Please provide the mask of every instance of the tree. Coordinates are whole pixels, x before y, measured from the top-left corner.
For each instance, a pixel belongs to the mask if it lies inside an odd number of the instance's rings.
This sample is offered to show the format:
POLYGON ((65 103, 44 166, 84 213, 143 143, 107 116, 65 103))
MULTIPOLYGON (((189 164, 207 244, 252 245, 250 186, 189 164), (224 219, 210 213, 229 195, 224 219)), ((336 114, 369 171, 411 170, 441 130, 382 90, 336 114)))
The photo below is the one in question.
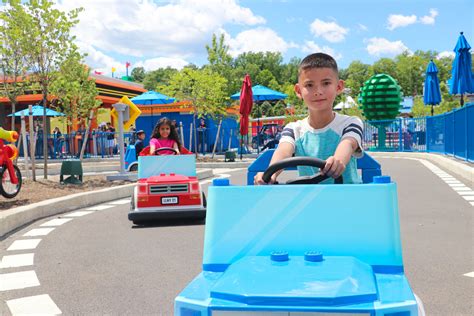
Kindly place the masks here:
POLYGON ((193 102, 197 116, 202 117, 210 115, 214 117, 225 114, 226 106, 226 101, 228 97, 225 92, 225 88, 227 80, 208 68, 200 70, 196 70, 184 67, 182 71, 178 72, 171 77, 169 83, 165 86, 159 86, 160 91, 166 94, 174 97, 180 100, 189 100, 193 102))
POLYGON ((271 82, 273 81, 275 82, 273 83, 278 85, 274 76, 268 69, 264 69, 258 73, 255 79, 255 81, 253 81, 253 84, 256 84, 265 86, 269 87, 271 82))
MULTIPOLYGON (((2 78, 2 89, 0 92, 1 95, 7 97, 10 101, 12 106, 11 109, 12 114, 16 112, 17 98, 24 93, 27 82, 25 77, 26 73, 26 64, 21 42, 23 34, 27 31, 24 27, 24 22, 27 17, 23 7, 18 3, 14 2, 7 10, 0 12, 0 67, 2 78)), ((11 125, 11 129, 15 129, 15 117, 12 115, 11 125)))
POLYGON ((345 82, 346 87, 351 88, 351 97, 356 97, 359 93, 360 89, 365 81, 369 79, 371 75, 370 66, 361 62, 357 60, 352 62, 346 70, 347 78, 345 82))
POLYGON ((143 82, 143 81, 145 77, 145 69, 142 67, 136 67, 132 69, 131 76, 133 81, 136 82, 143 82))
POLYGON ((387 58, 381 58, 373 64, 371 68, 372 68, 371 74, 387 74, 391 76, 392 77, 396 78, 397 73, 396 70, 396 64, 394 60, 387 58))
POLYGON ((71 121, 76 119, 85 123, 86 128, 80 155, 80 159, 82 160, 86 146, 92 117, 91 113, 100 106, 101 101, 97 99, 98 93, 94 79, 90 78, 90 69, 84 65, 82 55, 75 51, 70 54, 60 67, 58 74, 54 75, 54 80, 50 84, 50 93, 54 95, 55 99, 52 103, 55 108, 65 114, 71 121))
POLYGON ((48 151, 47 140, 46 112, 49 92, 49 86, 58 72, 60 66, 63 62, 70 54, 70 52, 76 50, 74 42, 75 37, 70 34, 71 29, 79 22, 77 18, 81 8, 74 9, 66 13, 53 8, 54 3, 49 0, 31 0, 26 5, 26 10, 29 18, 25 20, 25 28, 28 30, 22 38, 22 45, 25 52, 27 52, 26 58, 29 68, 32 72, 31 76, 33 81, 37 82, 40 85, 42 94, 42 103, 44 108, 43 117, 43 131, 44 177, 46 180, 48 175, 47 168, 48 151))
POLYGON ((232 58, 228 52, 229 50, 229 46, 225 44, 224 38, 224 34, 220 34, 219 40, 217 40, 217 36, 213 33, 211 46, 207 45, 206 44, 206 48, 208 55, 209 66, 211 69, 213 71, 224 77, 230 73, 232 58))
POLYGON ((145 78, 144 76, 143 82, 145 89, 150 90, 156 90, 158 86, 160 86, 167 85, 171 77, 177 73, 179 72, 176 69, 169 67, 165 68, 161 68, 145 73, 145 78))

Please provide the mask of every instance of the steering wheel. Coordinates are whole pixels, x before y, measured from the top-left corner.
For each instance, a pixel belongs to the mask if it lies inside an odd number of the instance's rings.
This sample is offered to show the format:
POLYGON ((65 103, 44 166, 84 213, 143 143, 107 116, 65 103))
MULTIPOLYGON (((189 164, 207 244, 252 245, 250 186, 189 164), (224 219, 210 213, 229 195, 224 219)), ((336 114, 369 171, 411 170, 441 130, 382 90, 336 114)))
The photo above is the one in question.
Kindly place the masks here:
POLYGON ((175 148, 167 147, 161 147, 157 149, 156 149, 154 153, 156 155, 161 155, 160 152, 165 151, 171 151, 174 153, 171 155, 177 155, 178 153, 178 152, 175 148))
MULTIPOLYGON (((312 157, 290 157, 277 162, 269 166, 264 173, 262 178, 264 182, 269 183, 271 178, 274 173, 280 170, 290 167, 305 166, 309 166, 316 167, 320 169, 323 169, 327 161, 312 157)), ((295 179, 289 180, 285 184, 317 184, 329 178, 329 176, 321 174, 321 172, 311 176, 301 176, 295 179)), ((343 180, 342 175, 335 179, 335 184, 342 184, 343 180)))

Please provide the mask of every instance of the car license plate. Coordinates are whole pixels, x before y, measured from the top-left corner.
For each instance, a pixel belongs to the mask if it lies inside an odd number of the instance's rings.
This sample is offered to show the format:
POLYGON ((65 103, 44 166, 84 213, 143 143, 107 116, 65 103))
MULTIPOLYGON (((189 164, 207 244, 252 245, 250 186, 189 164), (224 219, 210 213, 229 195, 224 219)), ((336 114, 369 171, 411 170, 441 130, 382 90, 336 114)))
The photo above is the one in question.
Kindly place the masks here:
POLYGON ((178 197, 162 197, 161 199, 161 203, 164 204, 178 204, 178 197))

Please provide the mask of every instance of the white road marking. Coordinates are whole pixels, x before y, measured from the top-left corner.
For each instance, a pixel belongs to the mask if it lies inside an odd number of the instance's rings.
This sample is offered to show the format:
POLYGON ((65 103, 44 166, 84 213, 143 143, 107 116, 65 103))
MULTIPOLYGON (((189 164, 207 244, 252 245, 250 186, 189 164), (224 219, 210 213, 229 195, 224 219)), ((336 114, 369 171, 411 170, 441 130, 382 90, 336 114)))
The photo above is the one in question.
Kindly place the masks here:
POLYGON ((0 262, 0 269, 5 268, 20 267, 33 265, 34 259, 34 254, 32 253, 26 253, 28 254, 9 255, 3 256, 2 260, 0 262))
POLYGON ((30 237, 41 236, 45 236, 55 229, 56 228, 35 228, 37 229, 33 229, 24 234, 23 236, 30 237))
POLYGON ((68 222, 74 219, 72 218, 56 218, 42 224, 39 226, 59 226, 68 222))
POLYGON ((455 184, 451 183, 447 183, 449 186, 454 187, 465 187, 465 185, 461 183, 457 183, 455 184))
POLYGON ((35 249, 38 245, 40 243, 41 239, 26 239, 24 240, 17 240, 13 242, 11 246, 7 249, 7 251, 24 250, 35 249))
POLYGON ((458 194, 463 195, 474 195, 474 191, 472 190, 468 190, 470 191, 461 191, 457 192, 458 194))
POLYGON ((30 271, 16 272, 12 273, 0 274, 0 291, 5 291, 12 290, 21 289, 29 287, 39 286, 40 284, 35 272, 36 271, 30 271))
POLYGON ((472 272, 464 274, 464 276, 466 276, 474 278, 474 272, 472 272))
POLYGON ((454 187, 452 188, 456 191, 471 191, 471 189, 467 187, 454 187))
POLYGON ((106 203, 108 204, 117 205, 121 205, 130 203, 131 199, 130 198, 128 199, 124 199, 108 202, 106 203))
POLYGON ((61 310, 57 306, 51 298, 46 294, 40 295, 20 298, 6 301, 7 305, 11 312, 12 316, 23 315, 57 315, 62 314, 61 310))
MULTIPOLYGON (((473 190, 457 179, 439 168, 432 163, 423 159, 415 158, 408 158, 402 157, 400 158, 408 159, 417 160, 439 177, 448 185, 455 191, 460 195, 474 207, 474 200, 474 196, 469 192, 473 192, 473 190)), ((396 157, 391 157, 387 156, 382 158, 394 158, 396 157)))
POLYGON ((99 205, 92 207, 86 209, 86 210, 91 211, 99 211, 114 207, 113 205, 101 204, 103 205, 99 205))
POLYGON ((78 217, 82 216, 87 215, 94 212, 95 211, 74 211, 76 212, 69 213, 64 215, 64 216, 73 217, 78 217))

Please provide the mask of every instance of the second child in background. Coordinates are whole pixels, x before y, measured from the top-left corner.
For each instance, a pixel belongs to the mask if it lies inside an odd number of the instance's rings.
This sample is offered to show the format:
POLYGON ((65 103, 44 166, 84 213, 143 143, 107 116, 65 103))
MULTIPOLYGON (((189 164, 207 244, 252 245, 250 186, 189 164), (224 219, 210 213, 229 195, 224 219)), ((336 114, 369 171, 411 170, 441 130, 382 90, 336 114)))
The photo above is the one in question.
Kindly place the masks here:
MULTIPOLYGON (((157 149, 165 147, 174 148, 179 155, 179 149, 181 146, 177 131, 171 120, 165 117, 157 123, 152 133, 150 141, 150 154, 154 155, 157 149)), ((161 151, 160 154, 173 154, 175 153, 169 150, 167 151, 161 151)))

